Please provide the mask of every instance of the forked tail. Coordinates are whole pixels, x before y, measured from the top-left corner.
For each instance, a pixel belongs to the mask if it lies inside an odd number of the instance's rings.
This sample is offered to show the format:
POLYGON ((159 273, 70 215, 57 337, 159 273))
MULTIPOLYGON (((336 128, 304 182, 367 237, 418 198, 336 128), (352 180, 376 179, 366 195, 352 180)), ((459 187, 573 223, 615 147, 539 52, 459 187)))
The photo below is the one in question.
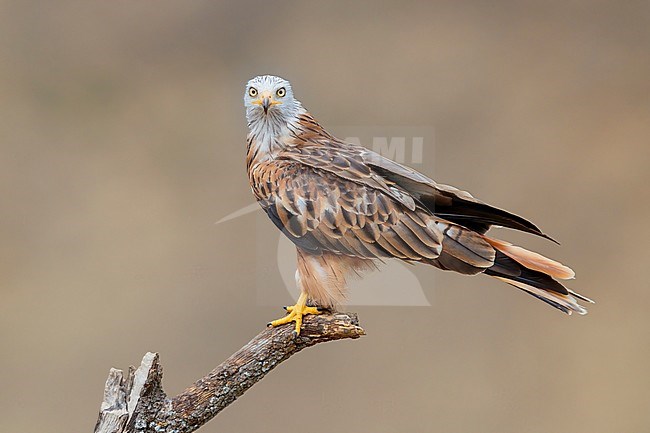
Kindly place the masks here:
POLYGON ((578 303, 578 299, 593 304, 592 300, 570 290, 555 279, 572 279, 575 274, 569 267, 536 253, 500 240, 483 237, 496 251, 494 265, 485 270, 484 273, 514 286, 558 309, 568 314, 575 312, 582 315, 587 313, 586 309, 578 303))

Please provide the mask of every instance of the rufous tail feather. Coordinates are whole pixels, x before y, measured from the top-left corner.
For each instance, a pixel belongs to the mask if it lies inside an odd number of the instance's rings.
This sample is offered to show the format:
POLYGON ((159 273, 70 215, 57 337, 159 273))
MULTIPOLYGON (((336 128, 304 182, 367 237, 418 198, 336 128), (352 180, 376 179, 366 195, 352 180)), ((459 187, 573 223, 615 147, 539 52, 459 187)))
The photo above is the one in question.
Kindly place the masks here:
POLYGON ((484 236, 485 240, 489 243, 496 249, 516 261, 523 266, 529 269, 541 272, 555 278, 562 279, 573 279, 576 273, 570 268, 556 261, 537 253, 512 244, 508 242, 484 236))
POLYGON ((586 309, 578 303, 578 299, 586 302, 593 303, 590 299, 572 291, 564 286, 554 279, 569 279, 574 278, 575 274, 573 270, 562 264, 539 254, 514 245, 508 242, 490 238, 484 236, 485 240, 497 250, 494 265, 485 271, 486 274, 507 283, 524 291, 554 307, 568 314, 575 312, 582 315, 587 313, 586 309))

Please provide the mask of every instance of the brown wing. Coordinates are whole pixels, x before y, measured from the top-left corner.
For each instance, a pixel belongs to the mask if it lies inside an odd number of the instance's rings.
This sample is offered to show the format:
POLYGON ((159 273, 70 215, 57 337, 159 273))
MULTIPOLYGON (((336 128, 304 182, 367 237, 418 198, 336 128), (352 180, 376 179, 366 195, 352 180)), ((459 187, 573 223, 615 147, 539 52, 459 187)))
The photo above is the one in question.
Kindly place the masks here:
POLYGON ((358 148, 350 146, 342 147, 336 146, 337 142, 333 141, 325 145, 304 145, 286 148, 278 156, 279 160, 295 161, 318 170, 323 173, 329 173, 340 179, 347 180, 380 191, 413 211, 416 206, 412 197, 378 174, 362 159, 358 148))
POLYGON ((385 189, 385 185, 372 183, 372 179, 358 180, 360 168, 356 168, 353 175, 350 167, 338 161, 329 165, 323 164, 322 170, 282 156, 260 169, 257 183, 267 188, 262 195, 267 197, 259 201, 270 218, 296 245, 314 254, 324 251, 370 259, 391 257, 414 261, 436 259, 440 255, 442 234, 436 224, 423 209, 410 209, 385 189), (334 167, 340 167, 340 173, 334 174, 334 167), (355 177, 354 182, 346 177, 355 177))
POLYGON ((523 218, 511 213, 484 203, 475 198, 471 194, 448 185, 438 184, 426 176, 408 167, 402 165, 360 146, 343 142, 327 133, 308 113, 299 117, 299 128, 292 130, 292 137, 296 145, 285 150, 285 157, 295 160, 307 165, 334 173, 338 176, 380 189, 411 209, 418 204, 438 217, 481 233, 487 232, 492 225, 502 226, 534 234, 555 241, 540 230, 537 226, 523 218))

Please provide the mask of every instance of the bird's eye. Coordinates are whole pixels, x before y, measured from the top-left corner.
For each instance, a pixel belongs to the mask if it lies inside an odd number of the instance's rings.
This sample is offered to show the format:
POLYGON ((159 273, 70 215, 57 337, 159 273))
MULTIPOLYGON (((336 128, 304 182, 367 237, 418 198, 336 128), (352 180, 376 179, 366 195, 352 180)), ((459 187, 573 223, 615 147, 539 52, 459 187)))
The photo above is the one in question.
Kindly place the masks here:
POLYGON ((284 97, 286 94, 286 90, 283 86, 282 88, 278 89, 276 93, 278 97, 284 97))
POLYGON ((250 97, 256 97, 258 93, 257 89, 253 87, 250 87, 248 93, 250 97))

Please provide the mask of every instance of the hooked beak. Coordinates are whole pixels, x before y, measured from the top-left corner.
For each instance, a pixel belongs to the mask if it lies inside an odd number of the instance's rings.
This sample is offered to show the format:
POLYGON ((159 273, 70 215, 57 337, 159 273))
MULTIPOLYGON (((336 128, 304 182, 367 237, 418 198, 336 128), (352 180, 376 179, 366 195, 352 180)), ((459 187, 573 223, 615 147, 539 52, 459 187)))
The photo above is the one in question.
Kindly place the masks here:
POLYGON ((267 114, 268 110, 271 105, 271 101, 269 97, 264 97, 262 100, 262 108, 264 109, 264 113, 267 114))

